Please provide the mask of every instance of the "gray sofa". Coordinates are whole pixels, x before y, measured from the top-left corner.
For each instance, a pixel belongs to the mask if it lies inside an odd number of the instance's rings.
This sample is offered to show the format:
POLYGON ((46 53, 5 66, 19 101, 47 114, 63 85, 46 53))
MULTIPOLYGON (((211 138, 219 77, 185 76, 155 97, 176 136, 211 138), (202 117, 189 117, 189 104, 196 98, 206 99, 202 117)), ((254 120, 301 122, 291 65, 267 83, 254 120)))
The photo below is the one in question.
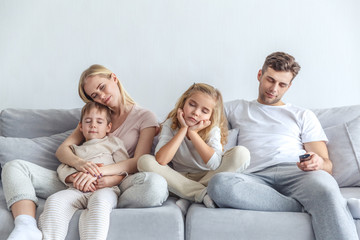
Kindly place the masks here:
MULTIPOLYGON (((218 239, 314 239, 311 223, 311 216, 305 213, 275 212, 267 212, 230 209, 207 209, 201 204, 192 204, 184 218, 175 203, 175 198, 170 197, 163 206, 155 208, 133 209, 115 209, 111 214, 111 222, 108 239, 185 239, 189 240, 218 239)), ((34 162, 51 169, 56 169, 59 163, 54 155, 56 148, 70 133, 77 123, 79 116, 79 109, 63 110, 54 110, 6 109, 0 113, 0 161, 1 165, 13 159, 23 159, 34 162)), ((356 197, 360 199, 360 105, 323 109, 314 109, 329 139, 329 153, 334 165, 334 175, 345 198, 356 197)), ((0 187, 0 239, 6 239, 14 226, 11 213, 7 210, 1 184, 0 187)), ((78 239, 78 225, 79 211, 73 217, 71 221, 67 239, 78 239)), ((230 130, 228 148, 236 145, 238 133, 236 129, 230 130)), ((41 213, 45 199, 40 199, 40 204, 37 210, 37 217, 41 213)), ((359 234, 360 232, 360 220, 354 220, 359 234)))

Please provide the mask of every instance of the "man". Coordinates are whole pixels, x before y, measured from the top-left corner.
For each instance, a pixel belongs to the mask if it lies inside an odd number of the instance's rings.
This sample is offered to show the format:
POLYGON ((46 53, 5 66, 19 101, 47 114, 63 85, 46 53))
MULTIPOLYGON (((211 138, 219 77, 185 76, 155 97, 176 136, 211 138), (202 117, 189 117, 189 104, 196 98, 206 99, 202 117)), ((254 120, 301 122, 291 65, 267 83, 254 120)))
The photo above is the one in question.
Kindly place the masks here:
POLYGON ((251 154, 251 162, 249 167, 244 173, 222 173, 215 175, 208 185, 208 194, 219 207, 228 207, 241 209, 265 211, 307 211, 312 217, 312 223, 316 239, 331 240, 329 239, 359 240, 353 219, 347 207, 347 202, 342 196, 335 180, 331 175, 332 167, 326 146, 327 138, 314 112, 282 102, 282 98, 289 88, 300 69, 299 65, 291 55, 281 52, 275 52, 267 57, 262 68, 258 73, 259 89, 258 99, 250 102, 242 100, 238 100, 228 103, 226 110, 229 123, 232 128, 239 128, 238 144, 247 147, 251 154), (299 155, 309 154, 300 163, 299 155))

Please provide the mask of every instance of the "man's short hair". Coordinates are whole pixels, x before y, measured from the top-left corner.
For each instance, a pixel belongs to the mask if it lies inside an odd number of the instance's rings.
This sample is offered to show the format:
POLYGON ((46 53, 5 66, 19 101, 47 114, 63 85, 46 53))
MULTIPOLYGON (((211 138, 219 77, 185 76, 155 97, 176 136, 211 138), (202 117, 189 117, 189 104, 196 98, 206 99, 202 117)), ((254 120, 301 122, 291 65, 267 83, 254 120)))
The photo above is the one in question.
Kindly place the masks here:
POLYGON ((276 71, 280 71, 291 72, 293 76, 292 80, 294 79, 300 70, 301 69, 300 65, 296 62, 294 57, 286 53, 282 52, 274 52, 266 57, 265 61, 262 68, 262 73, 265 73, 268 67, 269 67, 276 71))

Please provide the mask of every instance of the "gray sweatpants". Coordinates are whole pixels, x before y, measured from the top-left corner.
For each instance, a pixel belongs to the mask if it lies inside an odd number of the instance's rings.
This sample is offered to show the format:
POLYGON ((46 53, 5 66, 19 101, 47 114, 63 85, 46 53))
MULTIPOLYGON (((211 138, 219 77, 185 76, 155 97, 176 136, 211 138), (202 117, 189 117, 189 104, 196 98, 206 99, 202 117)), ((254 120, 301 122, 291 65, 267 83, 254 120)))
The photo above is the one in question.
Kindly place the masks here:
MULTIPOLYGON (((1 176, 5 198, 9 209, 16 202, 22 200, 32 200, 36 205, 38 201, 37 197, 46 198, 52 194, 65 189, 67 187, 58 179, 56 171, 53 171, 27 161, 21 160, 13 160, 4 165, 1 176)), ((119 186, 121 193, 118 202, 118 207, 123 208, 136 208, 160 206, 168 198, 168 193, 166 180, 161 176, 154 173, 145 173, 136 173, 127 177, 119 186)))
POLYGON ((337 183, 331 175, 322 170, 316 171, 305 172, 299 169, 295 163, 279 164, 251 174, 231 173, 220 173, 214 176, 210 181, 208 185, 208 194, 219 207, 226 207, 249 210, 268 211, 301 211, 303 206, 305 210, 311 215, 314 232, 317 240, 358 240, 357 234, 353 218, 347 207, 347 201, 342 197, 337 183))

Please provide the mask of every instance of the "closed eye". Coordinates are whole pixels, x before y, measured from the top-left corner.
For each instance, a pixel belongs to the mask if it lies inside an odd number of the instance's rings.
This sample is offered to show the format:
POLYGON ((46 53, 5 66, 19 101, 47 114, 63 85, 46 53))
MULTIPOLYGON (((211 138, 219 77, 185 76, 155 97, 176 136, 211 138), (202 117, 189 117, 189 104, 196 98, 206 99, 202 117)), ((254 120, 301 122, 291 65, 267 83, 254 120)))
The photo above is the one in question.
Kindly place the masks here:
POLYGON ((204 109, 201 111, 205 114, 208 114, 209 112, 209 110, 208 109, 204 109))
POLYGON ((195 103, 189 102, 189 105, 193 107, 197 106, 196 105, 195 103))
POLYGON ((282 83, 281 83, 278 85, 282 88, 284 88, 288 86, 288 84, 282 83))

